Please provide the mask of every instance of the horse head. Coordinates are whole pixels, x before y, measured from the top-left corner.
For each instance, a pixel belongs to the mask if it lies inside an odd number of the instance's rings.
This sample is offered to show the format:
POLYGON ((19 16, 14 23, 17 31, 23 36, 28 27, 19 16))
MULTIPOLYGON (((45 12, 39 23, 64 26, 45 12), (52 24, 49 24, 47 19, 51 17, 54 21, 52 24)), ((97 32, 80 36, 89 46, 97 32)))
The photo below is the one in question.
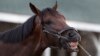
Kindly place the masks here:
POLYGON ((57 11, 57 3, 51 8, 47 8, 41 11, 36 7, 32 4, 30 2, 30 7, 33 13, 35 13, 36 17, 35 21, 36 23, 35 33, 37 31, 39 32, 37 33, 36 34, 41 37, 42 35, 42 38, 41 38, 44 42, 47 47, 56 47, 61 48, 74 50, 77 49, 78 42, 82 39, 81 38, 79 34, 75 28, 74 30, 74 28, 69 26, 66 22, 66 20, 64 16, 57 11), (38 35, 39 34, 41 35, 38 35), (43 38, 45 39, 42 39, 43 38))

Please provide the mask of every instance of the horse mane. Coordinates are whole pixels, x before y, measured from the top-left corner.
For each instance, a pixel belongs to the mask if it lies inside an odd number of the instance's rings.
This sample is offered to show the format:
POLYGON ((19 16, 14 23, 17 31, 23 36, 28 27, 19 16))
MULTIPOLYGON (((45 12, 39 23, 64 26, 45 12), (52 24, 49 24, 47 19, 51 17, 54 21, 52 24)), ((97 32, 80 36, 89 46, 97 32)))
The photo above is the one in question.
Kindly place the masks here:
POLYGON ((0 41, 2 41, 7 43, 11 42, 9 43, 16 43, 21 41, 27 38, 27 36, 31 34, 31 33, 34 29, 35 25, 34 27, 35 22, 34 24, 35 18, 37 16, 33 16, 27 20, 24 24, 18 26, 13 29, 7 30, 9 31, 1 32, 0 33, 0 41))

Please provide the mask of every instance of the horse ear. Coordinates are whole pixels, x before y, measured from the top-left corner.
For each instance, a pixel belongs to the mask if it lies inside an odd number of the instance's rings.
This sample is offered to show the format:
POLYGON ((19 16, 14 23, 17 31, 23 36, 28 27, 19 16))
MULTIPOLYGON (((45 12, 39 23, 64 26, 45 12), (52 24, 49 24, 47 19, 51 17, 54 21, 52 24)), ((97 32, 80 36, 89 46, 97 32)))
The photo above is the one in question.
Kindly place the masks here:
POLYGON ((34 14, 39 15, 40 14, 40 10, 37 8, 31 3, 29 3, 29 5, 33 13, 36 13, 34 14))
POLYGON ((58 5, 57 4, 57 0, 56 3, 53 7, 54 10, 57 10, 58 5))

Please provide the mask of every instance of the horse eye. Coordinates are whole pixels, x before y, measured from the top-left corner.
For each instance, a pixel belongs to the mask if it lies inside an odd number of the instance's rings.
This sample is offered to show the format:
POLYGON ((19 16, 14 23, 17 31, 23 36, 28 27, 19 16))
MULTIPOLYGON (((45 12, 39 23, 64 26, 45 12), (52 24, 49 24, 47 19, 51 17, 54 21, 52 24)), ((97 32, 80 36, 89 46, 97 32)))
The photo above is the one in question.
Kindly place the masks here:
POLYGON ((47 21, 46 24, 51 24, 52 22, 51 21, 47 21))

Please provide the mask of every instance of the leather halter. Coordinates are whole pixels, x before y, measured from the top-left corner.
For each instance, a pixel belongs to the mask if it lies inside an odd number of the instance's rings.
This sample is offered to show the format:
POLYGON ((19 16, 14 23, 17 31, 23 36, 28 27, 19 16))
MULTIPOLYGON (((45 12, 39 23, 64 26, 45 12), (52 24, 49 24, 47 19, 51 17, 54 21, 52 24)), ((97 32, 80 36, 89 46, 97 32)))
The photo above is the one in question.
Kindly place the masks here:
POLYGON ((43 32, 47 33, 51 35, 55 36, 60 39, 61 38, 68 40, 68 38, 66 38, 70 36, 63 37, 65 36, 60 35, 65 31, 74 30, 76 30, 72 27, 69 27, 58 32, 53 33, 55 32, 51 32, 44 27, 43 30, 43 32))
MULTIPOLYGON (((62 30, 58 32, 54 33, 47 30, 46 29, 45 27, 43 30, 43 32, 50 34, 57 37, 59 40, 64 39, 67 41, 69 41, 68 37, 70 36, 63 37, 65 36, 60 35, 65 31, 74 30, 77 32, 78 31, 73 28, 74 27, 69 27, 67 28, 62 30)), ((73 49, 72 52, 78 52, 78 49, 73 49)), ((70 48, 70 44, 68 43, 66 43, 67 47, 70 48)), ((60 42, 59 41, 59 43, 60 43, 60 42)))

